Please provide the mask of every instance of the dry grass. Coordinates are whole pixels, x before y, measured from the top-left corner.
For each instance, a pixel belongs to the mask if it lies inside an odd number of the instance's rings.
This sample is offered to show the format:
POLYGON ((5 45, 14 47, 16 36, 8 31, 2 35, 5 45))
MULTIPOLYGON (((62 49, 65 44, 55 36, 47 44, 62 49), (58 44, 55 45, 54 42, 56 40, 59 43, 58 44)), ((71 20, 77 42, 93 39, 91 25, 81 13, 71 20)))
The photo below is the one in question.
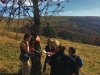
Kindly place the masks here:
MULTIPOLYGON (((12 75, 13 73, 13 75, 18 72, 21 67, 21 64, 19 60, 19 45, 21 41, 23 38, 23 34, 19 34, 18 32, 18 38, 19 36, 18 40, 15 40, 15 33, 11 32, 9 32, 9 36, 7 33, 7 36, 4 36, 0 35, 0 71, 0 75, 2 75, 4 74, 2 73, 6 73, 4 75, 12 75)), ((100 47, 91 45, 84 44, 72 42, 69 41, 56 38, 52 38, 55 39, 56 39, 60 41, 62 43, 60 44, 65 44, 66 46, 67 47, 72 46, 76 48, 77 50, 77 54, 81 56, 82 57, 84 62, 84 66, 82 67, 80 71, 80 75, 100 75, 100 47)), ((41 42, 42 50, 43 50, 46 44, 47 39, 46 37, 42 37, 41 35, 41 42)), ((42 56, 42 60, 41 58, 42 66, 45 58, 45 55, 43 52, 42 56)), ((47 72, 46 71, 45 75, 49 75, 50 69, 48 65, 47 72)), ((0 30, 0 34, 1 34, 2 30, 0 30)), ((66 53, 67 55, 67 51, 66 49, 66 53)))

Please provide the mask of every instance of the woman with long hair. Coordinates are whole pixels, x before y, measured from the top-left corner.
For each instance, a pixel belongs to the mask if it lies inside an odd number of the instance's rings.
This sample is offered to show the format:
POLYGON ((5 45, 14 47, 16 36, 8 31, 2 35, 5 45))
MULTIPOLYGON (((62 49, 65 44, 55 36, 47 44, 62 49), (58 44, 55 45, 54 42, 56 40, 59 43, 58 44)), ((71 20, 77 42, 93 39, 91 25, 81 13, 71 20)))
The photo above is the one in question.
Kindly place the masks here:
POLYGON ((20 44, 20 50, 21 54, 20 55, 20 59, 22 63, 22 67, 23 65, 22 70, 22 75, 30 75, 30 69, 29 56, 29 43, 31 39, 31 34, 27 33, 24 35, 24 38, 22 42, 20 44))
POLYGON ((45 52, 46 56, 43 68, 43 74, 46 70, 46 65, 49 61, 50 59, 50 55, 49 57, 48 53, 54 53, 55 48, 54 47, 52 44, 52 39, 50 37, 47 41, 47 46, 46 44, 45 50, 46 54, 45 52))

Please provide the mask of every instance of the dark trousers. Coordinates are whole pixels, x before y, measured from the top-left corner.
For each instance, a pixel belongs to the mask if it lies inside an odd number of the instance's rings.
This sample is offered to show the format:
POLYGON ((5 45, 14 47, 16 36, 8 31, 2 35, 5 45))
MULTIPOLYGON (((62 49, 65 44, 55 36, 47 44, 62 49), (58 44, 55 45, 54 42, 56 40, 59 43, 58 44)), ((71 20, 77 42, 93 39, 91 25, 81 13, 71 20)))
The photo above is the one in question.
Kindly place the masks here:
POLYGON ((50 75, 69 75, 67 69, 62 68, 64 67, 60 67, 53 65, 51 67, 50 75))
POLYGON ((75 75, 79 75, 79 68, 78 70, 76 67, 75 72, 71 72, 73 71, 71 70, 68 71, 68 75, 72 75, 72 73, 75 73, 75 75))
POLYGON ((49 62, 50 58, 49 56, 46 56, 43 68, 43 74, 46 70, 46 64, 49 62))
POLYGON ((31 71, 30 75, 33 75, 33 71, 34 65, 34 54, 31 54, 30 58, 31 60, 31 71))
POLYGON ((32 68, 34 68, 34 54, 31 54, 31 58, 30 56, 31 60, 32 68))

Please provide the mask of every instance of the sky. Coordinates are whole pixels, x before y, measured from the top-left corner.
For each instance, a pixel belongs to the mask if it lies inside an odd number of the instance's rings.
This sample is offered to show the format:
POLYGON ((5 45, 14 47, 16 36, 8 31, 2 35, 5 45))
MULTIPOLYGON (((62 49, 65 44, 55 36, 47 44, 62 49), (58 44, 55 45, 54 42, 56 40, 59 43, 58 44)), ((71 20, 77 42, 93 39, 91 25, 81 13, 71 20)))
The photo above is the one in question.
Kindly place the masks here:
POLYGON ((69 0, 68 4, 67 2, 63 2, 62 5, 66 5, 65 6, 64 12, 60 13, 60 15, 65 16, 100 16, 100 0, 69 0))
MULTIPOLYGON (((61 0, 64 1, 61 3, 62 6, 65 6, 64 11, 59 13, 60 16, 99 16, 100 17, 100 0, 69 0, 69 2, 67 2, 68 0, 65 1, 65 0, 61 0)), ((28 2, 28 0, 26 0, 26 4, 31 4, 28 2)), ((0 10, 3 5, 0 3, 0 10)), ((58 1, 58 0, 52 0, 55 1, 55 2, 58 1)), ((9 4, 10 6, 11 4, 9 4)), ((54 8, 52 7, 52 8, 54 8)), ((60 1, 60 0, 59 0, 60 1)))

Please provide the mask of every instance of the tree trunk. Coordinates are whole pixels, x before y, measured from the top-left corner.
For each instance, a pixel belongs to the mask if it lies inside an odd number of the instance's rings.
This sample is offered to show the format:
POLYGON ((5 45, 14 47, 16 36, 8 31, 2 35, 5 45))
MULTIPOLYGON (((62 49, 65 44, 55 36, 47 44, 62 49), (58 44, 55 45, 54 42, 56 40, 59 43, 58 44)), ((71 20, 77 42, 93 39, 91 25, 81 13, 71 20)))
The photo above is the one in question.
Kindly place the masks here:
MULTIPOLYGON (((35 42, 34 46, 37 51, 36 53, 35 51, 34 59, 34 63, 35 61, 34 67, 32 72, 34 72, 31 74, 36 75, 42 75, 41 68, 42 67, 41 64, 41 49, 40 42, 36 41, 35 42)), ((40 37, 40 18, 38 4, 38 0, 32 0, 34 7, 33 5, 34 9, 34 14, 33 12, 34 16, 34 20, 33 23, 34 21, 34 26, 35 38, 39 35, 40 37)))

